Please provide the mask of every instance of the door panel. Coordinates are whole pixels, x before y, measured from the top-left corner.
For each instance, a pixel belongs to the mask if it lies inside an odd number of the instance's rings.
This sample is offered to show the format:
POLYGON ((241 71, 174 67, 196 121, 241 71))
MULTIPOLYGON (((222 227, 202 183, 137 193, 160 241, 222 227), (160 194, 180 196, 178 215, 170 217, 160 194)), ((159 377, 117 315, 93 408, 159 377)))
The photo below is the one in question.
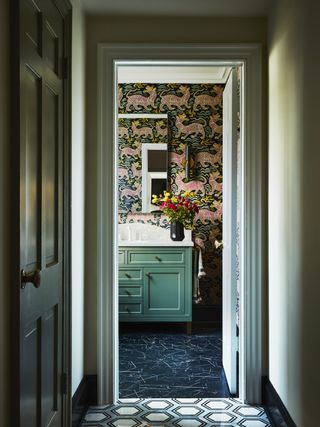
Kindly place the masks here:
POLYGON ((21 196, 21 208, 25 210, 24 236, 24 247, 25 265, 27 269, 33 269, 40 268, 41 264, 41 240, 39 236, 41 236, 41 189, 40 176, 41 136, 41 79, 34 70, 26 65, 25 72, 25 115, 24 119, 25 145, 24 162, 22 163, 23 173, 25 181, 24 190, 21 196))
POLYGON ((69 142, 66 130, 69 125, 65 120, 65 103, 67 98, 65 77, 62 73, 66 44, 65 17, 70 10, 64 9, 57 5, 68 4, 65 0, 15 0, 18 10, 20 31, 19 50, 19 72, 20 86, 17 99, 19 151, 15 154, 20 158, 19 218, 20 222, 20 257, 19 264, 21 275, 19 302, 19 329, 20 333, 19 350, 19 404, 14 425, 18 427, 60 427, 65 425, 68 417, 64 411, 66 389, 63 385, 65 356, 66 349, 63 341, 66 335, 68 312, 64 313, 64 296, 69 283, 64 282, 66 265, 64 260, 63 241, 67 242, 64 232, 68 218, 64 203, 67 199, 64 192, 67 187, 64 153, 69 142))
POLYGON ((47 267, 58 262, 59 205, 59 165, 58 161, 59 149, 59 137, 58 133, 59 123, 59 96, 46 85, 44 96, 44 117, 51 117, 44 129, 44 140, 43 155, 44 163, 43 176, 44 190, 43 199, 44 197, 46 246, 45 249, 45 262, 47 267))
POLYGON ((21 412, 25 418, 23 426, 28 427, 38 426, 40 421, 37 395, 38 395, 40 389, 39 378, 39 368, 40 364, 38 359, 39 353, 39 345, 41 338, 41 322, 37 319, 27 325, 23 335, 23 343, 21 357, 22 361, 21 372, 21 412))
POLYGON ((24 15, 21 23, 22 29, 36 47, 38 53, 41 54, 41 12, 35 1, 30 1, 25 2, 23 6, 23 13, 24 15))
POLYGON ((237 389, 237 347, 236 324, 236 224, 237 176, 236 153, 237 131, 237 121, 238 101, 237 91, 236 70, 232 70, 225 87, 223 95, 223 364, 229 388, 231 393, 236 393, 237 389))
POLYGON ((59 366, 57 354, 58 356, 58 305, 56 305, 43 316, 42 328, 43 342, 42 354, 43 352, 42 381, 42 401, 43 425, 48 425, 50 420, 53 418, 55 413, 58 409, 58 380, 57 382, 59 366))

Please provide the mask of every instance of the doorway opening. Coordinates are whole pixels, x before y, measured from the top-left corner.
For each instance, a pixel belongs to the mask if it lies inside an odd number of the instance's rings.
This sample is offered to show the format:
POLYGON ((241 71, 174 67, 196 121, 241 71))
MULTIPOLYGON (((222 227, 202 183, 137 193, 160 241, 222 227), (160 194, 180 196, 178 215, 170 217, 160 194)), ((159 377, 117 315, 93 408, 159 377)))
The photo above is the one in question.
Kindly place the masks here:
MULTIPOLYGON (((133 191, 138 188, 127 165, 122 165, 124 180, 134 187, 119 186, 119 129, 124 140, 129 139, 133 132, 142 138, 153 133, 147 123, 141 122, 141 117, 118 116, 124 88, 118 92, 118 68, 127 67, 134 75, 134 67, 164 66, 169 67, 229 67, 229 75, 238 67, 241 71, 241 107, 240 111, 241 131, 240 141, 242 164, 240 187, 240 249, 239 374, 239 398, 247 402, 260 402, 261 355, 260 332, 260 293, 261 279, 260 262, 256 260, 261 245, 260 214, 260 190, 261 180, 259 168, 261 136, 259 126, 261 118, 260 79, 260 49, 256 46, 165 46, 144 46, 100 45, 99 88, 100 97, 99 102, 99 191, 101 195, 98 223, 100 242, 98 253, 99 272, 98 313, 98 338, 100 347, 98 357, 98 387, 99 403, 106 403, 117 400, 119 396, 118 380, 119 366, 119 333, 118 314, 124 320, 133 315, 134 320, 139 320, 139 316, 147 316, 149 321, 154 319, 158 322, 190 321, 192 314, 184 285, 192 263, 191 247, 187 245, 161 245, 156 254, 150 251, 151 244, 147 250, 136 244, 138 240, 147 241, 141 220, 137 228, 118 225, 119 216, 126 216, 127 212, 119 212, 119 188, 126 190, 122 206, 127 210, 129 205, 140 206, 133 191), (118 128, 118 120, 132 120, 131 130, 118 128), (170 302, 161 302, 160 282, 168 284, 163 294, 170 302), (105 188, 113 188, 113 199, 106 198, 105 188), (125 243, 118 253, 119 236, 125 243), (254 183, 247 179, 249 173, 256 179, 254 183), (161 262, 161 266, 154 266, 154 260, 161 262), (129 307, 128 297, 132 298, 129 307)), ((141 114, 131 110, 133 100, 139 99, 142 104, 155 98, 154 83, 139 83, 146 94, 131 91, 129 103, 127 94, 123 114, 141 114)), ((201 155, 201 149, 193 153, 188 153, 185 168, 182 182, 192 182, 192 173, 198 174, 197 163, 210 169, 212 162, 202 163, 197 161, 197 156, 201 155), (189 173, 189 179, 183 181, 189 173)), ((182 137, 189 128, 188 117, 182 113, 176 116, 176 128, 182 137)), ((186 97, 188 85, 180 80, 180 94, 172 94, 181 100, 186 97)), ((203 121, 202 127, 212 134, 218 133, 219 122, 206 126, 203 121)), ((123 160, 134 156, 134 147, 127 147, 123 160)), ((224 292, 230 303, 235 301, 236 286, 231 293, 224 292)), ((236 304, 234 304, 232 330, 236 332, 236 304)), ((160 241, 164 240, 165 227, 156 227, 164 232, 154 236, 160 241)), ((229 242, 224 249, 235 245, 235 239, 228 235, 229 242)), ((164 131, 168 126, 158 123, 158 134, 164 131)), ((216 251, 221 251, 221 241, 215 238, 216 251)), ((152 181, 152 173, 164 173, 150 170, 150 175, 145 178, 146 182, 152 181)), ((230 189, 234 184, 234 172, 229 181, 230 189)), ((234 153, 229 153, 230 161, 234 160, 234 153)), ((229 214, 231 224, 236 217, 229 214)), ((173 141, 169 138, 169 153, 173 141)), ((204 221, 205 225, 212 225, 212 221, 204 221)), ((170 195, 178 195, 173 188, 170 195)), ((135 163, 135 173, 140 168, 135 163)), ((230 200, 229 208, 235 209, 230 200)), ((185 241, 191 240, 190 232, 185 241)), ((164 121, 164 117, 152 118, 164 121)), ((192 110, 195 115, 199 106, 192 110)), ((148 226, 153 226, 151 217, 148 226)), ((155 114, 166 114, 158 110, 155 114)), ((230 264, 235 261, 229 257, 230 264)), ((157 122, 153 126, 157 131, 157 122)), ((198 299, 202 299, 201 290, 198 299)), ((151 117, 144 117, 150 121, 151 117)))
POLYGON ((238 389, 237 366, 239 318, 239 274, 237 261, 240 254, 240 241, 236 236, 240 226, 241 198, 241 132, 240 128, 241 82, 241 65, 232 67, 193 63, 181 65, 126 64, 117 66, 118 98, 116 125, 118 129, 117 150, 118 191, 119 309, 119 398, 216 398, 237 396, 238 389), (185 229, 178 242, 172 235, 175 218, 179 218, 185 229))

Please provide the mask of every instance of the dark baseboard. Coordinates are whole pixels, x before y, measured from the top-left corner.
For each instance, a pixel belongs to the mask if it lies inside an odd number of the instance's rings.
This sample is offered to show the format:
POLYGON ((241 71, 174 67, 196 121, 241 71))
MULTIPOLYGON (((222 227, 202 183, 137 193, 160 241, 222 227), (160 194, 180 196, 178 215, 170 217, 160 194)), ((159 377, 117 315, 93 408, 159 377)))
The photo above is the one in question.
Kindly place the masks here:
POLYGON ((213 322, 218 324, 222 324, 222 306, 220 305, 210 305, 212 306, 204 305, 200 305, 193 304, 192 311, 192 316, 193 322, 213 322))
POLYGON ((286 408, 282 401, 280 397, 273 386, 268 377, 262 377, 262 402, 271 423, 273 427, 297 427, 286 408))
POLYGON ((77 389, 72 398, 72 427, 76 427, 80 426, 82 420, 89 406, 97 404, 97 375, 85 375, 79 385, 77 389))

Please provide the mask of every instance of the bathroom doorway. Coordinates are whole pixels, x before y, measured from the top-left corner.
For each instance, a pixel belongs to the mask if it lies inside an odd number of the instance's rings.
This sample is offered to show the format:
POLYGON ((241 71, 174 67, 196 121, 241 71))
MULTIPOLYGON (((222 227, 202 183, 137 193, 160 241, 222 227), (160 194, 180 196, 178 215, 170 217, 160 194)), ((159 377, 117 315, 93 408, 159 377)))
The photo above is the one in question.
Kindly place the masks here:
POLYGON ((240 223, 240 199, 241 166, 240 125, 241 67, 187 64, 178 66, 145 64, 147 65, 119 65, 117 78, 118 84, 118 164, 119 326, 119 398, 216 398, 238 396, 237 368, 238 350, 237 330, 239 326, 237 313, 239 296, 237 282, 240 275, 237 269, 236 257, 240 252, 240 242, 236 243, 236 231, 240 223), (174 217, 185 223, 185 237, 180 240, 171 240, 174 217), (227 228, 222 225, 222 212, 226 221, 227 228), (227 169, 223 165, 223 157, 227 157, 227 169))
MULTIPOLYGON (((173 51, 169 53, 170 61, 166 61, 160 60, 151 62, 146 60, 140 61, 135 61, 126 58, 132 58, 133 54, 137 54, 134 47, 129 48, 116 46, 114 47, 105 45, 101 47, 100 57, 101 61, 100 73, 104 71, 113 69, 114 73, 114 77, 112 85, 114 97, 111 104, 106 95, 111 89, 110 83, 104 75, 100 76, 101 83, 102 103, 100 112, 104 112, 108 111, 107 106, 113 105, 113 111, 115 111, 112 129, 113 139, 116 144, 99 145, 102 151, 99 154, 101 159, 107 159, 108 155, 112 154, 113 165, 111 169, 102 176, 98 170, 99 177, 103 178, 104 185, 112 184, 114 191, 113 205, 109 206, 111 215, 115 220, 111 225, 109 221, 103 225, 100 223, 101 236, 109 235, 114 243, 112 252, 105 252, 104 262, 101 266, 101 277, 112 277, 112 285, 101 287, 99 297, 100 309, 98 315, 99 320, 98 325, 99 335, 101 350, 99 354, 99 386, 100 402, 106 402, 113 395, 113 400, 117 399, 119 395, 118 382, 119 364, 118 343, 119 334, 118 313, 122 318, 122 323, 130 323, 126 326, 130 329, 135 322, 134 330, 137 331, 138 323, 145 323, 145 319, 142 318, 146 313, 145 297, 150 305, 148 314, 148 328, 151 324, 151 320, 154 320, 156 324, 162 322, 163 325, 165 321, 183 324, 186 319, 190 330, 190 323, 193 318, 193 313, 188 310, 188 302, 184 292, 174 294, 173 289, 182 289, 185 276, 190 276, 190 265, 194 258, 189 250, 192 248, 185 244, 183 251, 180 246, 170 245, 160 249, 157 254, 153 253, 150 254, 150 248, 146 250, 137 244, 137 240, 146 240, 138 236, 144 233, 143 229, 140 231, 131 227, 127 230, 122 230, 123 227, 115 227, 119 220, 118 216, 126 216, 125 225, 127 222, 127 214, 124 212, 118 212, 119 198, 119 188, 124 188, 126 197, 122 198, 124 207, 128 208, 128 202, 132 202, 132 205, 139 206, 139 201, 135 199, 135 190, 139 189, 139 184, 134 182, 134 175, 129 171, 129 165, 121 165, 123 170, 122 176, 132 187, 130 188, 126 185, 117 186, 119 181, 118 174, 118 168, 113 167, 119 163, 119 150, 118 143, 119 129, 124 140, 129 139, 134 133, 142 138, 151 136, 154 132, 148 122, 153 118, 145 117, 146 121, 141 121, 141 117, 118 117, 119 110, 115 107, 120 105, 124 95, 124 88, 118 89, 118 79, 117 69, 123 67, 131 68, 130 70, 131 78, 134 73, 134 67, 169 66, 178 68, 183 66, 204 67, 229 67, 229 77, 237 72, 237 67, 241 71, 242 75, 247 77, 242 79, 240 84, 241 90, 245 89, 243 98, 241 102, 241 108, 238 112, 239 117, 243 117, 244 106, 246 111, 250 111, 251 117, 255 116, 260 107, 251 102, 254 99, 259 103, 259 98, 253 98, 249 102, 247 96, 253 88, 249 85, 244 84, 247 78, 250 67, 250 58, 254 57, 254 47, 245 47, 240 56, 236 56, 238 60, 213 59, 204 61, 197 58, 201 50, 196 53, 193 50, 192 55, 196 57, 188 61, 181 61, 173 60, 173 51), (165 307, 166 302, 158 304, 160 292, 155 291, 156 287, 151 290, 151 285, 147 285, 147 291, 144 291, 142 283, 150 282, 151 279, 157 285, 161 277, 162 283, 165 276, 166 282, 174 284, 166 287, 166 293, 173 292, 172 299, 169 298, 169 305, 165 307), (127 297, 121 291, 127 292, 128 290, 133 292, 132 297, 136 298, 129 308, 128 303, 118 299, 127 297), (132 285, 136 285, 134 289, 117 285, 134 278, 132 285), (131 129, 126 126, 118 126, 118 119, 126 121, 132 119, 131 129), (162 266, 154 267, 154 261, 157 257, 159 262, 168 263, 165 270, 161 270, 162 266), (120 231, 120 238, 127 244, 118 252, 118 248, 117 244, 119 240, 118 231, 120 231), (104 311, 103 308, 107 308, 104 302, 107 296, 110 302, 109 306, 111 310, 104 311), (113 358, 106 357, 108 351, 112 350, 113 358), (125 322, 132 314, 134 322, 125 322), (128 272, 123 270, 130 264, 131 270, 128 272), (175 304, 175 299, 180 298, 179 303, 175 304), (127 234, 127 236, 121 236, 122 232, 127 234), (104 325, 109 324, 110 326, 106 329, 104 325), (250 55, 245 51, 246 49, 250 51, 250 55), (175 246, 175 250, 168 249, 175 246), (242 59, 246 57, 246 63, 242 59), (124 59, 119 60, 119 56, 124 59), (144 278, 148 276, 148 281, 144 278), (117 58, 112 61, 111 58, 117 58), (105 332, 109 329, 109 333, 105 332)), ((243 181, 244 171, 241 169, 241 180, 240 187, 241 191, 240 210, 241 214, 239 226, 240 233, 240 244, 239 248, 240 258, 240 299, 239 323, 240 336, 240 357, 239 370, 240 374, 239 391, 239 395, 242 400, 251 400, 248 384, 258 384, 260 379, 257 374, 260 368, 256 365, 248 365, 248 356, 253 357, 250 353, 256 344, 257 352, 261 351, 259 342, 255 342, 256 336, 251 336, 252 326, 247 324, 246 316, 253 310, 257 310, 251 304, 254 300, 260 306, 260 296, 255 294, 257 290, 257 282, 255 282, 255 291, 252 285, 251 280, 252 278, 245 274, 248 266, 243 263, 249 252, 253 250, 248 240, 244 245, 244 239, 241 239, 241 232, 245 230, 244 226, 248 220, 242 211, 246 212, 248 207, 242 189, 251 187, 251 183, 243 181), (250 301, 246 299, 247 292, 242 292, 243 289, 252 290, 250 301), (241 280, 244 276, 246 280, 243 283, 241 280)), ((175 195, 179 195, 175 190, 184 184, 197 181, 202 181, 193 177, 200 178, 202 173, 201 169, 206 169, 204 175, 205 185, 208 184, 207 188, 218 187, 219 181, 218 166, 215 175, 210 180, 211 166, 216 162, 204 161, 198 161, 199 157, 204 157, 200 148, 191 153, 181 152, 173 150, 171 145, 168 151, 172 157, 181 155, 185 159, 185 165, 178 164, 180 162, 172 162, 169 157, 170 168, 174 164, 176 171, 175 183, 172 179, 172 169, 170 172, 170 178, 166 180, 171 183, 170 196, 175 195), (182 170, 178 170, 182 166, 184 169, 184 177, 182 170), (187 166, 193 166, 187 170, 187 166)), ((175 127, 179 136, 185 136, 187 132, 194 123, 202 124, 202 131, 197 127, 197 136, 209 137, 209 131, 212 138, 221 131, 221 124, 218 119, 210 121, 206 125, 204 117, 200 117, 198 121, 190 119, 185 113, 180 111, 175 118, 175 127), (200 119, 204 120, 202 123, 200 119)), ((150 83, 135 81, 136 87, 129 87, 130 93, 126 95, 126 102, 122 105, 125 110, 119 114, 142 114, 138 112, 130 111, 132 106, 132 102, 138 99, 144 108, 147 100, 156 105, 153 100, 156 96, 154 86, 158 83, 154 81, 150 83), (141 90, 146 92, 140 94, 141 90)), ((174 99, 184 102, 190 96, 191 90, 187 82, 179 81, 179 93, 172 93, 173 87, 171 85, 170 90, 164 91, 166 95, 174 95, 167 99, 169 103, 174 99)), ((240 147, 241 155, 246 155, 246 151, 253 147, 248 143, 252 137, 250 128, 243 121, 243 128, 240 133, 240 147)), ((193 283, 192 291, 189 296, 194 298, 194 303, 198 303, 205 297, 200 286, 200 291, 194 284, 194 273, 191 269, 191 283, 193 283)), ((110 135, 108 125, 110 126, 110 116, 105 115, 103 121, 100 115, 101 135, 110 135)), ((210 220, 210 214, 211 210, 206 207, 202 206, 202 210, 207 212, 203 214, 203 224, 211 227, 209 234, 214 227, 214 221, 210 220)), ((210 200, 205 192, 204 197, 206 203, 212 203, 213 207, 212 211, 216 212, 222 209, 222 205, 218 206, 214 197, 210 200)), ((172 132, 169 126, 164 125, 160 123, 154 123, 153 126, 159 136, 164 133, 165 128, 172 132)), ((221 234, 217 233, 214 243, 216 254, 222 250, 221 234)), ((153 212, 143 212, 149 216, 148 225, 154 226, 153 221, 158 221, 157 228, 166 229, 167 227, 159 227, 161 219, 156 220, 149 215, 159 215, 153 212)), ((218 48, 211 47, 212 51, 208 53, 207 46, 203 48, 207 55, 212 56, 216 55, 217 59, 221 53, 218 48)), ((124 147, 126 153, 122 158, 134 157, 135 146, 131 147, 124 147)), ((232 312, 235 320, 233 328, 236 332, 236 300, 231 295, 229 301, 233 301, 234 305, 232 312)), ((254 70, 257 71, 260 65, 259 61, 251 64, 252 76, 255 76, 254 70)), ((198 103, 191 109, 190 116, 197 119, 196 115, 198 108, 198 103)), ((165 48, 163 52, 158 51, 156 55, 157 58, 162 55, 162 60, 171 48, 165 48)), ((154 58, 154 51, 146 49, 143 54, 149 58, 154 58)), ((167 142, 169 146, 173 140, 176 147, 180 148, 181 142, 177 142, 176 139, 169 138, 167 142)), ((193 94, 193 102, 198 95, 208 99, 209 94, 201 93, 193 94)), ((100 214, 108 212, 107 206, 102 202, 100 214)), ((107 249, 104 239, 102 237, 101 242, 102 253, 107 249)), ((193 337, 196 330, 192 326, 191 335, 185 334, 187 338, 193 337)), ((212 147, 212 140, 199 145, 212 147)), ((217 155, 218 147, 214 146, 215 152, 210 152, 211 157, 217 155)), ((172 120, 172 111, 167 111, 168 116, 167 121, 172 120)), ((211 98, 221 98, 223 90, 220 90, 220 94, 217 94, 211 98)), ((143 221, 133 221, 129 219, 128 223, 137 222, 143 227, 143 221)), ((191 193, 202 193, 199 188, 194 191, 190 188, 191 193)), ((153 117, 157 120, 159 119, 165 122, 165 117, 153 117)), ((199 251, 203 259, 206 263, 206 255, 199 251)), ((165 114, 165 111, 156 111, 154 114, 165 114)), ((194 232, 192 243, 196 242, 196 233, 194 232)), ((136 172, 140 169, 139 164, 135 164, 136 172)), ((151 173, 163 173, 163 171, 148 171, 151 173)), ((203 270, 206 275, 208 267, 204 266, 203 270)), ((201 229, 201 221, 198 222, 199 217, 196 221, 201 229)), ((204 103, 204 107, 202 113, 208 109, 204 103)), ((160 108, 162 100, 160 100, 157 104, 160 108)), ((251 198, 250 203, 255 202, 255 198, 251 198)), ((259 234, 254 236, 259 242, 259 234)), ((244 161, 240 163, 248 168, 244 161)), ((182 188, 185 194, 189 190, 182 188)), ((147 144, 154 144, 154 142, 147 142, 147 144)), ((186 50, 193 49, 187 46, 186 50)), ((203 229, 202 236, 206 235, 203 229)), ((151 175, 146 181, 152 179, 151 175)), ((200 265, 197 261, 194 265, 200 265)), ((254 315, 259 316, 258 311, 254 315)), ((216 86, 215 91, 220 89, 216 86)), ((104 170, 103 165, 99 166, 104 170)), ((213 196, 217 196, 217 191, 213 196)), ((252 393, 256 393, 256 388, 252 393)), ((200 210, 198 217, 201 216, 200 210)), ((170 84, 162 82, 161 84, 170 84)), ((163 179, 163 177, 158 177, 154 177, 163 179)), ((195 202, 192 199, 190 203, 195 202)), ((252 227, 253 223, 248 225, 252 227)), ((233 295, 236 295, 236 289, 233 295)), ((151 395, 147 397, 156 397, 151 395)), ((173 331, 171 326, 170 332, 173 331)), ((167 85, 166 89, 170 89, 167 85)), ((196 90, 200 90, 199 86, 196 90)), ((144 114, 152 114, 149 112, 144 114)), ((120 337, 122 332, 120 329, 120 337)), ((150 198, 148 202, 150 205, 150 198)), ((236 243, 232 241, 233 245, 236 243)))

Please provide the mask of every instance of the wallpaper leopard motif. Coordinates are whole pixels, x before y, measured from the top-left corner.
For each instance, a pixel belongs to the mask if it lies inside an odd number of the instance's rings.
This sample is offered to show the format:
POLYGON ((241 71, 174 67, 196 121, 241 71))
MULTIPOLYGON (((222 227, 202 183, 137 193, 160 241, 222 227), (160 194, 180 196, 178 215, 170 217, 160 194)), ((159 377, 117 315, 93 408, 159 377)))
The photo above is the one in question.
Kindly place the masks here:
POLYGON ((128 212, 141 212, 142 208, 142 164, 141 145, 144 143, 167 143, 168 129, 167 120, 161 119, 155 119, 141 118, 139 119, 119 119, 118 172, 119 204, 119 212, 123 213, 128 212))
POLYGON ((164 227, 169 227, 168 221, 162 214, 141 214, 141 143, 168 143, 168 172, 169 190, 176 194, 189 189, 196 193, 196 199, 201 200, 199 214, 195 217, 194 242, 203 249, 203 261, 206 275, 200 282, 203 299, 202 303, 206 305, 221 304, 222 268, 222 257, 221 250, 217 250, 214 245, 215 240, 221 240, 222 236, 222 99, 224 85, 215 84, 120 84, 118 93, 119 113, 168 113, 168 121, 161 119, 119 119, 119 222, 147 222, 164 227), (192 151, 192 180, 186 179, 185 170, 187 144, 192 151))

